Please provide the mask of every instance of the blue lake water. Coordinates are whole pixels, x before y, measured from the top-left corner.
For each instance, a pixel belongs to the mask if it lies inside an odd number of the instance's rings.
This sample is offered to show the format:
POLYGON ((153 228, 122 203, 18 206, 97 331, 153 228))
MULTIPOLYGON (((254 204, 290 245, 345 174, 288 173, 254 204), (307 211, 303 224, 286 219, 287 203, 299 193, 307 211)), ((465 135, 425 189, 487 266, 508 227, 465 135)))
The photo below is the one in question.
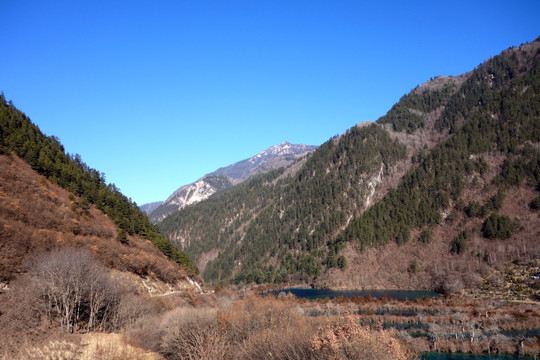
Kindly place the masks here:
POLYGON ((441 353, 427 353, 419 355, 421 360, 532 360, 536 358, 530 357, 498 354, 463 354, 457 353, 453 354, 441 353))
POLYGON ((298 298, 305 298, 310 300, 328 298, 332 299, 341 296, 347 298, 365 296, 371 296, 378 299, 385 297, 402 301, 408 300, 412 300, 425 297, 435 297, 441 294, 428 291, 406 290, 340 290, 296 288, 287 288, 289 289, 277 290, 272 292, 275 296, 281 292, 290 293, 294 295, 298 298))

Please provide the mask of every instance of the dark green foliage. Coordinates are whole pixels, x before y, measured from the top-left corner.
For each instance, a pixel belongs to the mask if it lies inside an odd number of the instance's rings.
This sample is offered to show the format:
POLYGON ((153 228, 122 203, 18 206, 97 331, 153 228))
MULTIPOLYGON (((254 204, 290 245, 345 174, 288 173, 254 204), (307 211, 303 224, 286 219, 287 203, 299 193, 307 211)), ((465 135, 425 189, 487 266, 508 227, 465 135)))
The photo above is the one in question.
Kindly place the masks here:
POLYGON ((117 235, 117 239, 120 243, 125 244, 129 243, 128 242, 127 234, 126 234, 125 230, 121 229, 119 229, 117 235))
MULTIPOLYGON (((386 167, 404 157, 405 148, 396 141, 391 139, 386 131, 375 125, 352 128, 338 140, 333 139, 322 145, 307 161, 305 165, 289 183, 283 185, 279 198, 273 201, 245 230, 244 241, 240 247, 240 253, 248 255, 244 259, 244 263, 249 267, 250 262, 265 257, 281 248, 304 252, 311 252, 326 245, 329 251, 326 257, 317 257, 315 261, 322 262, 327 268, 344 266, 343 262, 339 260, 338 252, 344 244, 330 240, 335 236, 335 229, 340 227, 347 219, 345 209, 350 209, 357 203, 361 202, 367 190, 367 185, 361 182, 362 175, 371 174, 375 176, 386 167)), ((290 261, 282 256, 278 257, 281 262, 291 264, 284 266, 290 274, 298 273, 306 275, 317 275, 312 268, 306 270, 301 261, 299 265, 293 267, 290 261)), ((219 257, 216 262, 222 261, 219 257)))
POLYGON ((501 188, 499 188, 496 194, 489 198, 489 199, 484 206, 485 212, 488 212, 500 210, 502 208, 503 202, 506 196, 504 192, 501 188))
POLYGON ((26 116, 1 94, 0 99, 0 146, 8 153, 14 152, 23 159, 36 171, 82 199, 77 202, 75 196, 71 198, 73 206, 76 210, 80 209, 83 214, 88 215, 91 203, 109 216, 120 229, 130 235, 136 234, 150 240, 172 259, 193 272, 197 272, 196 268, 187 257, 171 245, 169 241, 161 236, 158 231, 149 221, 145 214, 113 184, 105 184, 105 175, 89 167, 84 163, 79 155, 70 155, 66 153, 58 138, 51 136, 47 137, 26 116))
POLYGON ((462 254, 466 249, 467 242, 470 240, 470 236, 468 231, 464 230, 466 231, 461 231, 456 238, 453 239, 451 243, 451 252, 459 254, 462 254))
POLYGON ((338 267, 347 265, 338 253, 343 244, 331 240, 335 237, 337 229, 345 224, 348 215, 345 209, 352 209, 362 203, 369 188, 361 179, 375 177, 389 166, 405 156, 405 147, 401 145, 378 125, 352 128, 338 139, 332 139, 318 148, 306 162, 303 168, 293 177, 282 177, 283 170, 277 170, 253 179, 247 183, 172 214, 159 225, 165 234, 179 234, 187 240, 186 251, 195 258, 216 247, 223 249, 216 259, 208 263, 203 275, 207 279, 225 279, 231 276, 235 264, 242 261, 242 269, 234 281, 244 281, 261 269, 266 273, 265 277, 281 279, 290 274, 299 274, 305 276, 318 276, 323 264, 327 267, 338 267), (276 256, 280 265, 279 270, 270 272, 270 267, 254 264, 276 256), (290 252, 295 252, 297 256, 290 257, 290 252), (313 255, 305 259, 306 254, 313 255))
POLYGON ((470 201, 468 205, 465 210, 467 215, 470 217, 485 217, 489 213, 493 211, 499 210, 502 206, 505 198, 505 194, 503 190, 499 188, 496 194, 490 197, 487 202, 483 205, 476 201, 470 201))
MULTIPOLYGON (((235 230, 242 224, 249 221, 255 214, 259 214, 264 207, 269 203, 276 194, 276 188, 280 187, 282 182, 273 183, 283 173, 283 169, 271 171, 263 175, 258 176, 245 183, 220 194, 215 195, 204 201, 192 206, 188 206, 180 211, 173 213, 163 220, 159 225, 160 230, 166 234, 180 234, 187 237, 187 245, 185 251, 193 258, 198 258, 201 254, 218 247, 228 247, 227 255, 223 254, 223 264, 218 268, 210 263, 205 272, 213 275, 215 270, 216 277, 207 276, 211 278, 225 278, 230 276, 235 263, 234 256, 236 256, 233 244, 239 240, 239 235, 235 230)), ((173 241, 178 247, 183 246, 178 242, 173 241)), ((247 249, 248 253, 254 249, 247 249)))
MULTIPOLYGON (((486 166, 485 162, 473 160, 472 155, 495 150, 507 152, 530 141, 534 143, 540 141, 540 62, 529 59, 531 71, 520 78, 510 82, 515 77, 501 73, 497 69, 501 67, 514 74, 506 65, 506 60, 497 59, 508 55, 500 55, 487 62, 474 72, 471 78, 476 79, 494 71, 497 75, 497 86, 489 86, 487 82, 468 81, 450 97, 449 104, 453 101, 463 107, 449 111, 447 106, 440 119, 439 126, 450 126, 454 135, 434 148, 421 162, 417 168, 412 171, 403 179, 398 187, 360 217, 350 222, 349 226, 339 237, 340 241, 358 240, 361 246, 383 244, 392 240, 403 241, 403 234, 412 228, 438 223, 440 219, 440 211, 446 207, 449 199, 457 200, 463 188, 463 176, 475 171, 485 171, 486 166), (468 100, 462 103, 455 99, 463 99, 477 92, 483 94, 482 99, 469 104, 468 100), (459 128, 459 118, 468 120, 459 128)), ((523 167, 523 176, 528 175, 534 182, 540 174, 538 167, 539 153, 529 150, 531 158, 523 167)), ((476 216, 486 215, 481 208, 470 213, 476 216)), ((496 205, 501 201, 498 197, 494 203, 496 205)))
MULTIPOLYGON (((498 185, 504 184, 510 186, 520 186, 526 178, 530 179, 530 183, 534 184, 540 181, 540 152, 533 150, 531 152, 529 146, 524 146, 521 151, 514 151, 518 154, 510 154, 503 164, 500 175, 494 179, 494 183, 498 185)), ((528 143, 524 145, 529 145, 528 143)))
POLYGON ((535 197, 531 203, 530 204, 531 209, 535 210, 539 210, 540 208, 540 195, 536 197, 535 197))
POLYGON ((486 220, 483 225, 482 230, 484 237, 491 239, 500 239, 502 240, 510 238, 511 234, 514 229, 515 225, 509 217, 504 215, 499 215, 493 212, 486 220))
POLYGON ((418 241, 422 243, 430 243, 432 240, 433 234, 431 230, 429 229, 424 229, 420 234, 418 238, 418 241))
POLYGON ((513 50, 512 49, 487 61, 476 69, 463 85, 459 93, 450 98, 441 117, 435 124, 440 131, 448 127, 452 133, 459 129, 460 122, 464 121, 472 113, 482 106, 492 101, 499 93, 512 80, 517 76, 519 62, 517 58, 510 55, 513 50))
POLYGON ((415 273, 418 271, 418 265, 416 260, 412 260, 407 269, 407 271, 414 274, 415 273))
POLYGON ((467 207, 466 208, 466 212, 467 216, 472 217, 476 217, 483 216, 482 213, 482 206, 476 201, 470 201, 467 207))
POLYGON ((337 267, 341 269, 345 269, 347 266, 346 258, 344 256, 340 255, 337 259, 337 267))
POLYGON ((383 124, 388 123, 392 124, 394 131, 407 131, 409 134, 419 128, 423 128, 425 124, 425 114, 434 110, 445 104, 449 97, 454 92, 454 86, 449 82, 440 90, 434 90, 417 88, 408 94, 404 95, 399 102, 395 104, 387 114, 377 120, 377 122, 383 124))

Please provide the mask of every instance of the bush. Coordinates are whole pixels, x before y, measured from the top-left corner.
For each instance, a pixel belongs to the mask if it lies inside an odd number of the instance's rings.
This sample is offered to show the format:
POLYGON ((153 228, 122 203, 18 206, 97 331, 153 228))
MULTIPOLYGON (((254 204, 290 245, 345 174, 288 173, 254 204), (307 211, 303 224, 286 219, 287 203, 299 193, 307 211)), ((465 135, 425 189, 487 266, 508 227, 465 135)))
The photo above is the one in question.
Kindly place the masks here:
POLYGON ((179 308, 154 318, 147 318, 136 323, 127 333, 131 341, 142 345, 146 348, 159 353, 167 359, 227 359, 244 360, 283 359, 312 360, 335 359, 405 359, 401 346, 390 332, 373 330, 359 326, 357 316, 328 318, 306 316, 296 302, 267 298, 249 297, 235 302, 233 306, 219 309, 197 308, 179 308))
POLYGON ((407 271, 414 274, 415 273, 418 271, 418 265, 416 260, 412 260, 408 267, 407 271))
POLYGON ((375 360, 404 360, 408 358, 398 342, 389 332, 383 330, 375 331, 359 325, 357 320, 353 316, 348 316, 339 323, 327 325, 319 328, 316 335, 311 340, 313 351, 324 359, 352 359, 375 360))
POLYGON ((82 323, 86 325, 88 331, 103 330, 111 327, 112 321, 116 312, 119 299, 119 292, 108 271, 103 267, 86 251, 73 248, 65 248, 60 250, 44 254, 35 260, 35 265, 31 272, 34 282, 34 286, 40 297, 46 300, 46 312, 48 316, 59 320, 63 331, 68 332, 76 332, 82 323))
POLYGON ((531 209, 536 210, 540 209, 540 195, 533 199, 533 200, 530 204, 531 209))
POLYGON ((459 254, 463 253, 465 251, 467 242, 470 238, 468 231, 464 230, 466 231, 461 231, 456 238, 454 238, 451 244, 451 252, 459 254))
POLYGON ((418 241, 422 243, 430 243, 432 240, 433 233, 432 232, 430 229, 424 229, 421 233, 418 238, 418 241))
POLYGON ((485 221, 482 229, 484 237, 491 239, 500 239, 502 240, 510 238, 511 234, 514 229, 514 225, 512 221, 509 217, 504 215, 500 215, 493 213, 485 221))
POLYGON ((227 343, 224 338, 220 333, 216 310, 202 309, 191 309, 179 309, 168 314, 163 330, 162 341, 159 352, 168 359, 182 360, 187 359, 224 359, 227 352, 227 343))

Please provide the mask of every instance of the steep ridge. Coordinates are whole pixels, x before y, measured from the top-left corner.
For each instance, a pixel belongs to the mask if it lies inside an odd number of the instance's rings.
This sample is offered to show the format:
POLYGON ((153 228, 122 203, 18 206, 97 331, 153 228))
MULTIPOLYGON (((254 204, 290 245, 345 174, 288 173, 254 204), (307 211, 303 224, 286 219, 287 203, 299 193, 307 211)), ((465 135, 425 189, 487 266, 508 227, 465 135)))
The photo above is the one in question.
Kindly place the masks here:
POLYGON ((266 172, 270 170, 286 166, 300 157, 316 149, 316 146, 312 146, 301 144, 292 144, 288 142, 284 142, 280 144, 275 145, 263 151, 252 157, 220 169, 216 170, 212 175, 220 176, 224 176, 241 181, 258 174, 266 172))
POLYGON ((0 281, 6 284, 25 271, 26 264, 36 256, 59 248, 72 247, 89 250, 102 264, 114 270, 144 278, 157 280, 172 285, 189 284, 188 274, 181 266, 171 261, 147 240, 137 236, 126 235, 125 243, 121 243, 118 238, 119 230, 112 220, 92 205, 83 205, 81 198, 70 196, 69 192, 36 173, 29 165, 16 156, 0 155, 0 281))
POLYGON ((174 192, 164 201, 151 212, 149 214, 150 220, 154 223, 161 221, 171 213, 181 209, 188 205, 199 202, 208 198, 214 194, 225 190, 233 186, 233 185, 228 177, 208 175, 192 183, 181 187, 174 192))
MULTIPOLYGON (((170 273, 171 266, 165 260, 132 260, 135 267, 131 268, 120 260, 133 249, 135 257, 141 255, 141 251, 148 251, 148 243, 177 264, 180 276, 196 275, 198 271, 186 254, 173 247, 171 243, 158 232, 141 210, 112 184, 105 184, 104 174, 88 167, 78 155, 72 156, 66 153, 57 138, 45 136, 28 118, 1 94, 0 99, 0 153, 5 171, 2 171, 2 199, 3 209, 1 241, 10 259, 4 264, 14 263, 2 273, 4 281, 11 279, 28 254, 56 248, 66 242, 75 245, 88 247, 98 246, 92 251, 108 258, 104 262, 112 267, 126 267, 136 274, 144 275, 147 267, 154 272, 170 273), (38 232, 51 231, 40 244, 38 232), (131 242, 140 244, 139 249, 131 248, 131 242), (28 164, 26 168, 17 155, 28 164), (119 256, 114 260, 106 254, 119 256), (154 269, 151 263, 160 264, 154 269), (87 219, 97 219, 97 223, 87 219), (34 202, 42 206, 33 206, 34 202)), ((166 275, 157 275, 164 280, 166 275)))
POLYGON ((458 77, 437 77, 406 95, 377 123, 354 127, 342 135, 331 139, 316 150, 297 172, 274 173, 240 187, 233 193, 225 193, 174 214, 160 224, 160 229, 199 263, 206 279, 216 281, 232 281, 241 283, 304 280, 338 286, 450 288, 477 285, 481 276, 511 260, 528 261, 538 257, 539 249, 535 239, 539 229, 538 212, 527 205, 539 195, 535 189, 540 180, 538 167, 540 132, 539 45, 539 40, 510 49, 480 65, 477 69, 458 77), (484 231, 494 222, 501 226, 509 223, 509 239, 500 239, 484 231), (482 212, 471 211, 476 207, 482 208, 482 212))
POLYGON ((252 157, 219 169, 205 176, 193 183, 180 187, 159 206, 150 212, 149 216, 152 223, 157 223, 161 221, 170 214, 187 206, 204 200, 215 194, 222 192, 253 177, 271 170, 287 166, 314 150, 317 146, 310 146, 302 144, 292 144, 287 142, 283 142, 259 153, 252 157))
POLYGON ((158 202, 153 202, 144 204, 140 206, 139 206, 141 210, 145 212, 148 215, 160 205, 162 204, 162 201, 156 201, 158 202))
MULTIPOLYGON (((178 250, 151 225, 144 213, 115 187, 104 183, 104 175, 84 164, 79 156, 66 155, 58 139, 46 136, 20 111, 10 102, 6 102, 2 93, 0 100, 0 358, 13 359, 77 358, 81 356, 91 358, 111 357, 110 352, 105 356, 101 343, 93 354, 83 355, 85 344, 69 352, 52 348, 47 344, 66 344, 65 340, 76 339, 83 333, 90 338, 93 333, 119 331, 143 315, 153 304, 164 303, 162 294, 196 294, 201 292, 201 278, 185 253, 178 250), (44 346, 42 351, 32 352, 34 347, 44 346)), ((124 345, 117 341, 115 347, 124 345)))

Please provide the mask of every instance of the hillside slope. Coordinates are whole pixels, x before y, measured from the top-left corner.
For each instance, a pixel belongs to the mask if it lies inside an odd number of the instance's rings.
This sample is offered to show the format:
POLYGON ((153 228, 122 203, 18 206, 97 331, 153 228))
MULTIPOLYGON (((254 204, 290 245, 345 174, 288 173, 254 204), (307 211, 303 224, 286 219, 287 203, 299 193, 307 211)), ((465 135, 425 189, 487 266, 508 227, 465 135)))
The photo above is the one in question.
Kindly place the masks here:
POLYGON ((245 282, 278 282, 303 279, 333 286, 376 287, 448 288, 452 282, 471 286, 478 283, 480 277, 512 260, 526 262, 538 258, 539 213, 528 206, 538 195, 536 187, 540 180, 539 161, 540 117, 539 40, 510 49, 480 65, 477 69, 458 77, 437 77, 403 97, 377 123, 355 127, 320 146, 300 168, 259 178, 231 193, 226 193, 174 214, 160 224, 161 230, 197 261, 207 280, 245 282), (501 239, 484 231, 494 224, 508 229, 509 239, 501 239))
POLYGON ((57 138, 45 136, 36 125, 1 94, 0 99, 0 155, 2 159, 2 181, 0 185, 2 208, 0 240, 3 248, 2 256, 6 256, 2 264, 2 281, 12 280, 14 272, 19 271, 27 255, 56 248, 67 242, 73 246, 96 247, 92 252, 100 254, 105 265, 143 275, 150 270, 163 280, 174 280, 198 273, 186 254, 174 248, 168 240, 162 236, 138 207, 112 184, 105 184, 104 174, 87 166, 78 155, 74 156, 67 154, 57 138), (170 264, 163 258, 156 257, 155 251, 160 252, 178 265, 170 264), (179 275, 167 274, 173 270, 179 275), (135 244, 139 245, 130 249, 135 244))
POLYGON ((162 281, 171 285, 188 281, 188 274, 181 266, 171 261, 149 241, 136 236, 126 235, 126 243, 121 243, 118 238, 119 230, 112 220, 92 205, 83 205, 81 198, 75 198, 67 191, 38 174, 27 164, 16 156, 0 155, 0 281, 6 284, 15 278, 19 273, 24 272, 27 264, 34 257, 63 247, 74 247, 88 250, 103 264, 112 269, 162 281))
POLYGON ((143 211, 148 215, 160 205, 161 205, 162 201, 156 201, 158 202, 153 202, 144 204, 139 206, 142 211, 143 211))

